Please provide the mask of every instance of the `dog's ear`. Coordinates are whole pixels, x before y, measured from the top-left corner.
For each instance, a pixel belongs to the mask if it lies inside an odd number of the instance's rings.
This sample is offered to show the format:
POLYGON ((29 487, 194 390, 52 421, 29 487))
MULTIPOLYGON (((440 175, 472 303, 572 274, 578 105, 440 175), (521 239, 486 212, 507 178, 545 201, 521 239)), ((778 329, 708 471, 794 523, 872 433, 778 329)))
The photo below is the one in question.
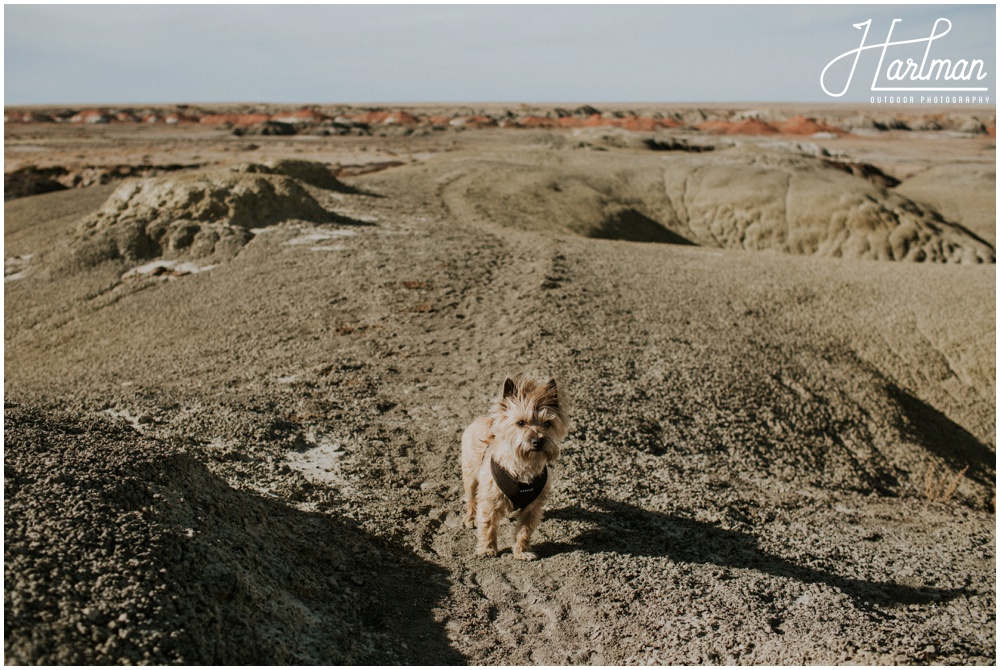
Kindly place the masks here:
POLYGON ((545 394, 547 402, 551 407, 558 408, 559 404, 557 386, 555 378, 551 378, 545 388, 546 393, 545 394))
POLYGON ((515 393, 515 385, 512 379, 508 377, 505 381, 503 386, 502 397, 503 399, 510 398, 514 397, 515 393))

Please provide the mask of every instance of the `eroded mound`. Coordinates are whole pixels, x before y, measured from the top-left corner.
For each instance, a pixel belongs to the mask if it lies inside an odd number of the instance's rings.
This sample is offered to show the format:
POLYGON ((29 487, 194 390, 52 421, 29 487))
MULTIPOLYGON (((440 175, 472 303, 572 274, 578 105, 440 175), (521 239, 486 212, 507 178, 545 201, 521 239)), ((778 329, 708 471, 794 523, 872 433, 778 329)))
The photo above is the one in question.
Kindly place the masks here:
POLYGON ((699 245, 756 250, 770 249, 796 254, 888 260, 977 263, 995 262, 994 248, 962 227, 945 220, 940 214, 882 186, 819 158, 748 146, 706 153, 653 156, 609 152, 598 159, 591 151, 555 150, 502 154, 488 162, 466 162, 461 196, 487 218, 505 226, 641 241, 685 241, 699 245))
MULTIPOLYGON (((418 617, 384 598, 427 603, 447 590, 438 572, 399 548, 391 547, 332 515, 300 512, 277 501, 235 490, 187 454, 104 419, 67 420, 8 403, 5 407, 5 659, 14 664, 397 664, 404 658, 399 649, 424 649, 427 663, 436 655, 418 617), (411 626, 391 630, 395 618, 408 619, 411 626)), ((451 658, 439 649, 437 658, 451 658)))
POLYGON ((246 163, 234 165, 230 169, 235 172, 282 175, 319 188, 336 191, 350 192, 354 190, 336 178, 330 168, 326 164, 314 161, 291 159, 273 159, 262 163, 246 163))
POLYGON ((117 188, 98 211, 81 222, 75 253, 76 263, 86 267, 111 259, 120 258, 130 261, 159 257, 174 258, 207 258, 224 259, 234 257, 252 236, 252 229, 272 225, 289 220, 303 220, 315 223, 329 222, 332 216, 295 180, 266 167, 258 171, 224 169, 129 181, 117 188))
POLYGON ((975 263, 996 262, 993 248, 961 227, 946 221, 940 214, 890 190, 814 157, 774 154, 750 146, 720 154, 715 160, 682 160, 669 164, 663 173, 668 201, 677 207, 670 218, 696 240, 719 246, 753 249, 775 249, 798 254, 890 260, 975 263))

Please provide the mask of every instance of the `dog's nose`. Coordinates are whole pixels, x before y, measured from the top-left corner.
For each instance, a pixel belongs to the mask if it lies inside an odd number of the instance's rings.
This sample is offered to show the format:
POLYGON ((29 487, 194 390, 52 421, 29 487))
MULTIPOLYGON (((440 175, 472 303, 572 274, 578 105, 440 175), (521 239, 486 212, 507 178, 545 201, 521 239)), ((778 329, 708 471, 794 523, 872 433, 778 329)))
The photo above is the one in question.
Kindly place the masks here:
POLYGON ((534 438, 531 440, 531 444, 533 448, 537 449, 541 448, 542 445, 544 441, 544 438, 534 438))

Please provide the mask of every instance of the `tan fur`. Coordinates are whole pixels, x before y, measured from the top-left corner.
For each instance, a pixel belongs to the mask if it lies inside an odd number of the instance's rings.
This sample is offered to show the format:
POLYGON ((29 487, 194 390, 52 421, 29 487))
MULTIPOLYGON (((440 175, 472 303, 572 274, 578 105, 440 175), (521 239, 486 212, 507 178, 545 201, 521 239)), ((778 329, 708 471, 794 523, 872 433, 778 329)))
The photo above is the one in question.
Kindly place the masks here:
MULTIPOLYGON (((502 520, 513 513, 513 506, 494 481, 490 465, 491 457, 519 481, 528 482, 558 458, 561 443, 568 429, 568 418, 559 399, 555 379, 545 380, 522 374, 505 381, 500 394, 489 415, 475 419, 463 434, 461 459, 466 506, 466 527, 477 526, 477 556, 493 556, 497 554, 497 527, 502 520), (537 447, 532 444, 533 440, 540 441, 537 447)), ((516 514, 513 557, 524 560, 533 560, 538 557, 530 551, 530 537, 541 521, 544 505, 553 485, 554 474, 549 467, 546 486, 537 499, 516 514)))

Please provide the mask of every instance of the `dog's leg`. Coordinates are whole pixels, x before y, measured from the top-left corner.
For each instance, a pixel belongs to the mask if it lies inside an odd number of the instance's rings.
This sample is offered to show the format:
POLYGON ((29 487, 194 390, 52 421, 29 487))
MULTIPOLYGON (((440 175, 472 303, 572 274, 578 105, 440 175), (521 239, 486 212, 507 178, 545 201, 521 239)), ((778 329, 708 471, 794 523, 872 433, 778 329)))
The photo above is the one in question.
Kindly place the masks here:
POLYGON ((478 530, 477 535, 478 540, 476 550, 477 556, 492 557, 497 555, 497 534, 499 517, 496 513, 496 508, 484 499, 480 499, 477 509, 476 521, 478 530))
POLYGON ((464 486, 467 509, 464 524, 466 528, 471 528, 475 525, 475 521, 477 508, 477 498, 478 482, 474 475, 464 472, 463 482, 464 486))
POLYGON ((492 420, 485 417, 479 417, 463 433, 461 443, 461 462, 463 483, 467 508, 464 523, 466 527, 470 528, 474 526, 478 501, 477 496, 479 489, 479 477, 483 462, 485 452, 493 436, 490 432, 492 420))
POLYGON ((539 557, 530 550, 530 537, 539 524, 542 518, 542 505, 535 503, 520 512, 517 516, 515 524, 515 543, 513 547, 513 557, 520 560, 535 560, 539 557))

